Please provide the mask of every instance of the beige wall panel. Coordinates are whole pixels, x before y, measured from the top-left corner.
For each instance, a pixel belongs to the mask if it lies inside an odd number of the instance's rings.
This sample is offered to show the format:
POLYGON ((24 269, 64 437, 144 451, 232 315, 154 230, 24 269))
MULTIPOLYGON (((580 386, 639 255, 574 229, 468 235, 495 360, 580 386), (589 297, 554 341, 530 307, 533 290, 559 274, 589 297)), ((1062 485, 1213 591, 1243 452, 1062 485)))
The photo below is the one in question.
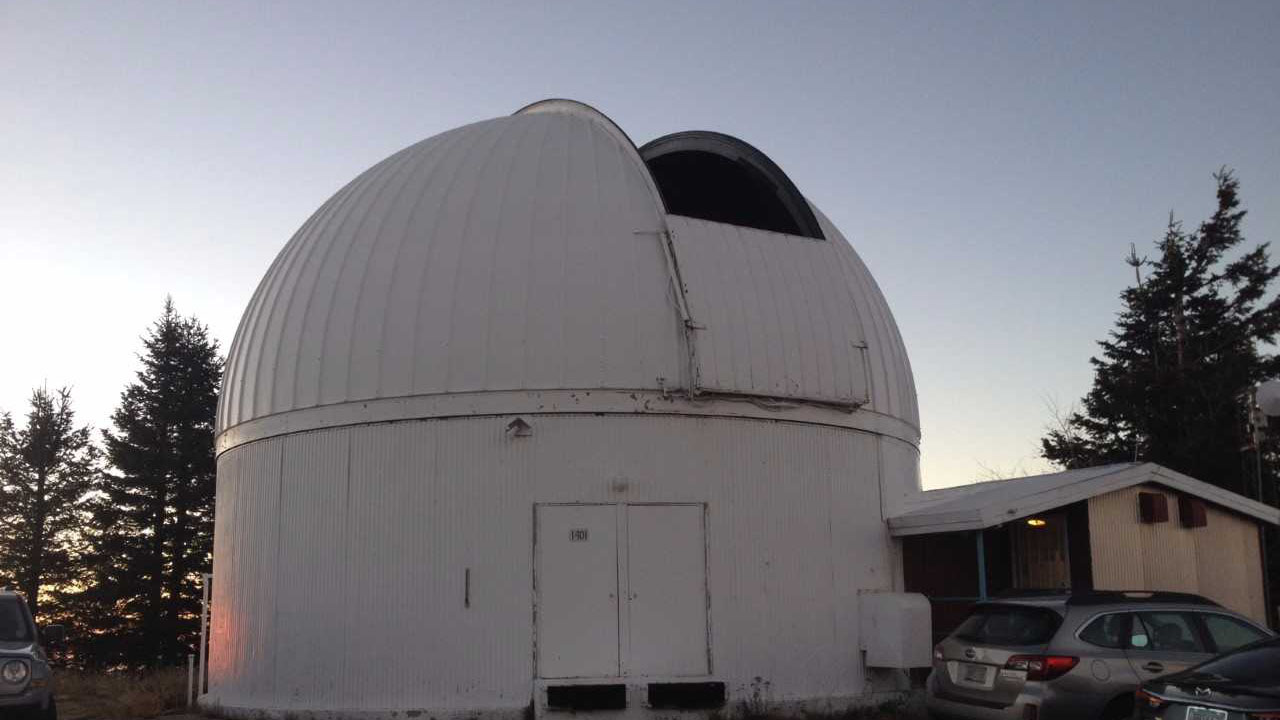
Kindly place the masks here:
POLYGON ((1148 486, 1126 488, 1092 498, 1089 502, 1094 585, 1098 589, 1162 590, 1199 593, 1261 622, 1265 616, 1257 526, 1255 522, 1211 506, 1208 510, 1208 525, 1204 528, 1190 529, 1182 527, 1178 517, 1177 495, 1161 488, 1148 486), (1141 524, 1138 513, 1139 492, 1158 492, 1168 497, 1170 520, 1163 524, 1141 524))
POLYGON ((1256 523, 1210 506, 1207 510, 1208 526, 1191 533, 1195 540, 1197 565, 1200 581, 1200 592, 1230 608, 1262 622, 1266 620, 1258 530, 1256 523))
POLYGON ((1136 515, 1138 504, 1138 492, 1147 492, 1165 495, 1170 516, 1167 522, 1152 524, 1137 523, 1142 540, 1144 572, 1147 589, 1197 593, 1200 588, 1197 569, 1195 535, 1204 533, 1203 529, 1194 531, 1181 527, 1178 517, 1177 494, 1150 486, 1138 488, 1131 488, 1128 502, 1136 515))
POLYGON ((1094 587, 1100 590, 1140 589, 1146 587, 1143 558, 1143 545, 1137 507, 1136 490, 1124 489, 1089 499, 1089 520, 1094 587))

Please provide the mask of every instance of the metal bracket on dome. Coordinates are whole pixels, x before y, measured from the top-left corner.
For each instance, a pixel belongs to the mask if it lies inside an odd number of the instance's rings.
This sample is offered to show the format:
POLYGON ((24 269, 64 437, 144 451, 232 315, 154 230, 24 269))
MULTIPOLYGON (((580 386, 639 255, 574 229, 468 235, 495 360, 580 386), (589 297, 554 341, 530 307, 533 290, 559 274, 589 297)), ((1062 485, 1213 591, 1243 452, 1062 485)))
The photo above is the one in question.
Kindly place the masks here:
POLYGON ((638 235, 656 234, 659 238, 663 253, 667 272, 675 300, 676 308, 679 313, 686 352, 688 380, 687 386, 690 397, 695 397, 702 392, 699 381, 698 359, 694 332, 706 328, 692 317, 687 298, 687 287, 682 276, 674 243, 674 234, 669 230, 664 229, 653 231, 634 231, 638 235))
POLYGON ((864 339, 853 343, 853 345, 859 352, 862 361, 864 373, 866 380, 866 395, 864 400, 859 403, 860 406, 870 405, 873 397, 873 392, 874 374, 872 371, 868 345, 864 339))

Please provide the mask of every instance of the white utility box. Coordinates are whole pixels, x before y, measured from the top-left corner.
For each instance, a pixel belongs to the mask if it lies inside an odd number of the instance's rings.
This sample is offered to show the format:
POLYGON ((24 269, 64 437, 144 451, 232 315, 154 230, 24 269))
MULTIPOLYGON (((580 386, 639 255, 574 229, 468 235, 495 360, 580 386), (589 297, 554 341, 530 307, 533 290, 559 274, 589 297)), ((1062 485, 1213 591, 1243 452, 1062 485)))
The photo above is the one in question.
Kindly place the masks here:
POLYGON ((932 662, 931 602, 923 595, 917 593, 863 592, 859 594, 860 609, 861 648, 865 653, 866 667, 903 669, 930 666, 932 662))

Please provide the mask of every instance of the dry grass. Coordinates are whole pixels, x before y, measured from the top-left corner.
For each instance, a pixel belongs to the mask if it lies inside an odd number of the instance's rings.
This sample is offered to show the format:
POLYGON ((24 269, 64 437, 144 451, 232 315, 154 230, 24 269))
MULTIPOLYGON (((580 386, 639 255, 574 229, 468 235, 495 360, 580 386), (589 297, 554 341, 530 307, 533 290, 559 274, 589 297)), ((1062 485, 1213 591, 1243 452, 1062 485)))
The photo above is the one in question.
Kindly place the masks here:
POLYGON ((139 673, 89 673, 70 671, 55 671, 55 685, 60 719, 65 720, 114 720, 151 718, 184 710, 187 676, 185 667, 139 673))

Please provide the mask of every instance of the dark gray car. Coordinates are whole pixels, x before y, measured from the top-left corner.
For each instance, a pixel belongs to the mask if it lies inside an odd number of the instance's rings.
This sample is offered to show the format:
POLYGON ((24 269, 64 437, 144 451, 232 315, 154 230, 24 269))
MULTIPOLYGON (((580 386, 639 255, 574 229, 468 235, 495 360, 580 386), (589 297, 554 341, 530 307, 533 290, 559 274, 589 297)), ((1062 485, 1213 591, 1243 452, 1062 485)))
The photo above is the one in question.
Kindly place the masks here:
POLYGON ((1270 636, 1269 632, 1249 619, 1199 596, 1179 593, 1125 592, 1097 592, 1076 594, 1027 595, 978 604, 968 618, 934 650, 933 670, 928 681, 928 707, 933 717, 984 720, 1076 720, 1095 718, 1115 720, 1132 716, 1134 691, 1144 681, 1196 665, 1213 656, 1270 636))
MULTIPOLYGON (((57 714, 53 693, 51 669, 38 632, 23 596, 8 589, 0 589, 0 718, 21 717, 44 720, 56 720, 57 714)), ((62 629, 56 625, 44 628, 44 640, 53 640, 61 637, 62 629)))

